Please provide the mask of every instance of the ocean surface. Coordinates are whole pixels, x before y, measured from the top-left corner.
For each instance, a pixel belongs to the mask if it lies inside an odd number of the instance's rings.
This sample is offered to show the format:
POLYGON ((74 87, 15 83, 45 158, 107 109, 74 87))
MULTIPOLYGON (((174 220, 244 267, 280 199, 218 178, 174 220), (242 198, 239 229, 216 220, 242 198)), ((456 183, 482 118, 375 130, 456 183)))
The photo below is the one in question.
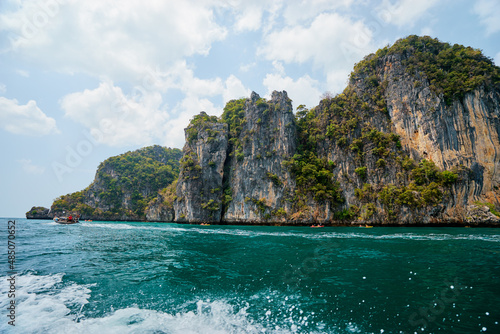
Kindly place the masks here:
POLYGON ((500 229, 480 228, 390 228, 328 227, 322 228, 286 227, 203 226, 158 223, 84 222, 73 225, 59 225, 50 221, 15 219, 15 245, 9 247, 8 219, 0 219, 1 274, 0 327, 1 333, 278 333, 500 333, 500 229), (14 326, 9 324, 10 305, 15 301, 14 326), (8 250, 14 250, 15 256, 9 268, 8 250))

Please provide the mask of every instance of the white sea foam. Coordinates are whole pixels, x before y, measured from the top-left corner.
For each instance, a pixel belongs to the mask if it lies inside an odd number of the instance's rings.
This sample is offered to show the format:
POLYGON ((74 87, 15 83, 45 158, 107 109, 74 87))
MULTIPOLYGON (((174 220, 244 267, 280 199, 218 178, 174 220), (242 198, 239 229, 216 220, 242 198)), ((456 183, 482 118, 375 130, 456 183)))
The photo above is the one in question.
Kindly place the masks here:
POLYGON ((42 333, 63 332, 62 328, 72 323, 75 318, 75 314, 71 315, 71 311, 70 307, 83 305, 87 304, 90 296, 90 289, 91 285, 84 286, 73 283, 65 286, 61 285, 63 274, 40 276, 29 273, 30 274, 19 275, 15 277, 16 281, 15 299, 8 298, 7 293, 7 276, 3 276, 0 283, 2 294, 2 298, 0 302, 0 307, 3 311, 11 300, 15 300, 16 306, 16 311, 15 328, 4 321, 0 323, 1 332, 11 333, 42 333))
MULTIPOLYGON (((99 228, 114 229, 123 230, 128 229, 126 230, 137 229, 143 229, 143 227, 139 226, 134 226, 130 224, 118 223, 98 223, 86 222, 82 222, 78 225, 85 227, 99 228)), ((145 227, 148 229, 156 229, 153 227, 145 227)))
POLYGON ((271 232, 257 231, 238 229, 226 229, 222 227, 220 228, 206 229, 200 228, 185 230, 187 232, 195 232, 205 234, 216 234, 235 235, 251 237, 265 236, 288 237, 300 237, 310 239, 390 239, 413 240, 432 240, 436 241, 449 240, 477 240, 495 242, 500 242, 500 235, 492 235, 456 234, 458 235, 444 233, 440 234, 426 233, 401 233, 381 234, 349 232, 330 232, 330 231, 311 233, 303 232, 271 232))
MULTIPOLYGON (((89 303, 92 285, 81 285, 63 281, 64 274, 40 275, 30 273, 16 276, 16 314, 15 327, 8 325, 6 321, 0 322, 0 333, 101 333, 119 334, 162 333, 182 334, 199 333, 217 334, 230 333, 274 333, 278 334, 303 332, 301 328, 308 318, 303 316, 294 320, 290 313, 282 323, 270 322, 268 312, 262 319, 254 320, 247 314, 248 305, 241 307, 236 307, 224 300, 208 301, 197 301, 195 310, 173 313, 138 308, 133 306, 120 309, 102 317, 94 318, 88 318, 84 316, 85 305, 89 303)), ((7 277, 3 276, 0 284, 2 295, 0 307, 5 310, 9 302, 7 295, 8 286, 7 277)), ((322 332, 323 324, 319 323, 316 330, 308 330, 308 332, 322 332)))
POLYGON ((312 233, 308 230, 300 231, 272 231, 252 230, 236 228, 227 228, 223 226, 199 227, 193 226, 186 227, 173 225, 155 226, 141 224, 135 225, 133 223, 129 224, 96 223, 88 222, 79 224, 84 227, 91 227, 111 229, 132 229, 155 230, 177 233, 191 233, 208 234, 231 235, 249 237, 274 236, 275 237, 297 237, 311 239, 373 239, 416 240, 428 240, 432 241, 455 240, 474 240, 500 243, 500 235, 478 234, 418 233, 395 233, 377 234, 370 230, 370 233, 356 232, 333 232, 328 230, 312 233))

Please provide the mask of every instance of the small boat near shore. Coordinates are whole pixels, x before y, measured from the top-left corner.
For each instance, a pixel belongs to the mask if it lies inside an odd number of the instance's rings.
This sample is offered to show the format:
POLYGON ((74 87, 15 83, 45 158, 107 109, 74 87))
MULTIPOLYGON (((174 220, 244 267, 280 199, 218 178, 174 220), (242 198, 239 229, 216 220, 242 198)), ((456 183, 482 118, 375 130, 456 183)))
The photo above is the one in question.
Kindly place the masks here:
POLYGON ((324 225, 311 225, 311 228, 319 228, 324 227, 324 225))
POLYGON ((54 222, 58 223, 59 224, 74 224, 79 222, 79 218, 77 217, 67 216, 69 217, 55 217, 53 218, 54 222))

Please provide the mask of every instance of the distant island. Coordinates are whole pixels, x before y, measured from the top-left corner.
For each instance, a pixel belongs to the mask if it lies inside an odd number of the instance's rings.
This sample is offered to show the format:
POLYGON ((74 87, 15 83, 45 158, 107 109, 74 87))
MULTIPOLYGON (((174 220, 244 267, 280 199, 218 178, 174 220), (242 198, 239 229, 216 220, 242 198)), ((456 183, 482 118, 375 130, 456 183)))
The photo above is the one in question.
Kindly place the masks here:
POLYGON ((286 92, 275 92, 268 101, 254 92, 250 97, 228 101, 220 118, 202 112, 193 118, 185 130, 186 142, 183 150, 153 146, 107 159, 98 168, 94 182, 84 190, 57 198, 50 208, 34 207, 26 214, 27 218, 49 219, 64 212, 80 213, 83 219, 104 220, 228 224, 308 225, 379 225, 500 226, 500 69, 479 50, 412 35, 367 56, 354 67, 344 92, 334 97, 326 94, 317 107, 307 109, 301 105, 293 112, 292 103, 286 92))

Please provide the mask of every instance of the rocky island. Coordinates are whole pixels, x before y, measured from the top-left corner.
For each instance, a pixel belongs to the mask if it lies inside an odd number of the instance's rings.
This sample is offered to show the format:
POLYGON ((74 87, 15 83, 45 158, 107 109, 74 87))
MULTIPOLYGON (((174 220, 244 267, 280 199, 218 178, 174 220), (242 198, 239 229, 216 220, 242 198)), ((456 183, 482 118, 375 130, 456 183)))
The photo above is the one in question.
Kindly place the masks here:
POLYGON ((319 223, 327 225, 369 224, 374 225, 397 225, 500 226, 500 176, 499 172, 500 148, 500 68, 478 50, 460 45, 452 45, 427 37, 409 36, 366 57, 354 67, 345 90, 337 96, 326 95, 315 108, 307 109, 300 105, 293 111, 292 102, 286 92, 273 92, 269 101, 254 93, 250 97, 228 102, 221 116, 210 116, 203 112, 193 118, 185 130, 186 142, 183 151, 156 146, 128 153, 136 158, 112 157, 100 165, 94 182, 85 190, 57 198, 47 216, 63 211, 78 211, 87 219, 168 221, 183 223, 307 225, 319 223), (152 167, 140 169, 141 180, 130 180, 145 160, 152 167), (117 165, 109 162, 117 159, 122 163, 117 165))

